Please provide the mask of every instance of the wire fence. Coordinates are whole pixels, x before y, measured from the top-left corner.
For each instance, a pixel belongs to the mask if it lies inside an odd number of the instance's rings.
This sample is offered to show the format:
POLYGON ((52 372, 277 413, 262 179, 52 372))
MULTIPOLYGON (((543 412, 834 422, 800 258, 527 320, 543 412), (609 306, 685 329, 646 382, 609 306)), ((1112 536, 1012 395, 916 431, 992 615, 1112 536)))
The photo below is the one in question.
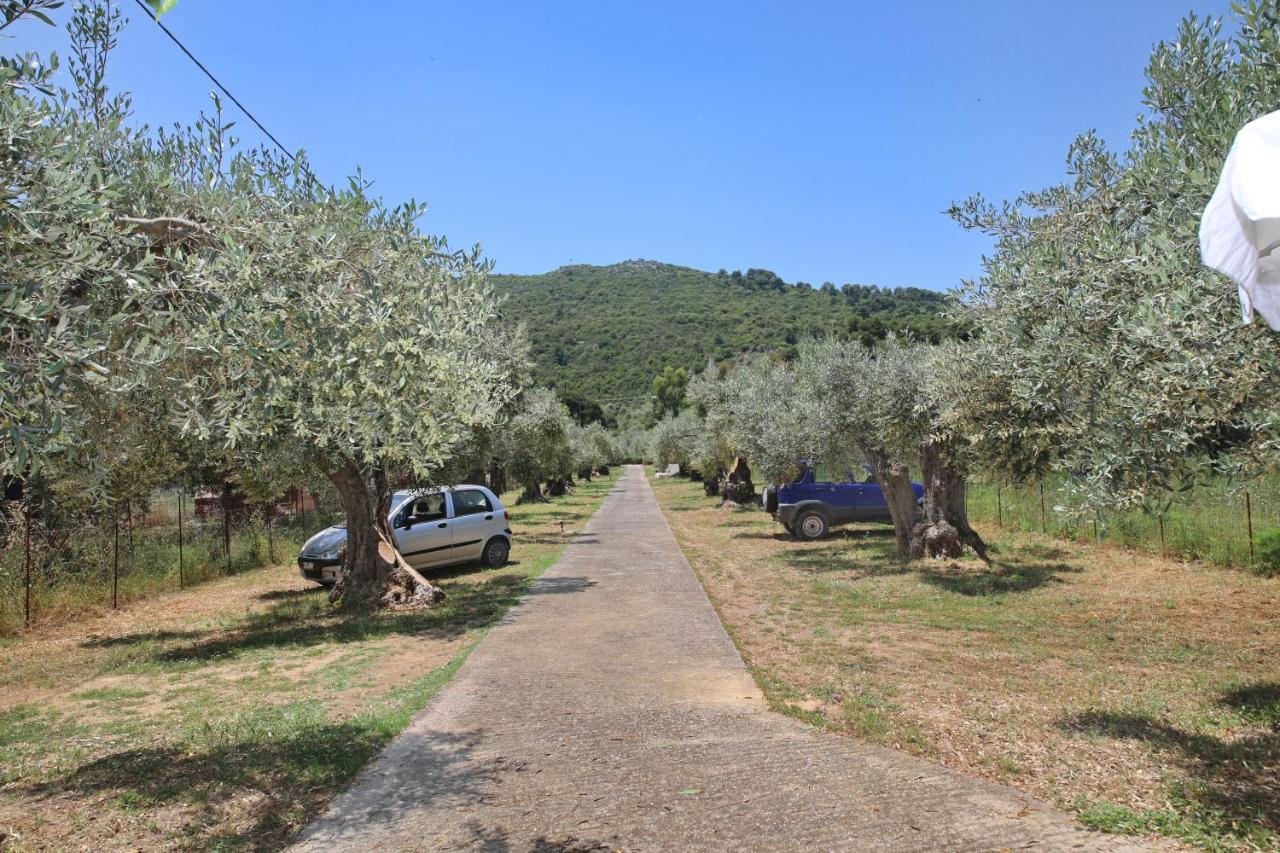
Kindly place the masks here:
POLYGON ((0 534, 0 635, 12 634, 36 622, 66 619, 95 609, 112 608, 165 591, 178 589, 293 558, 310 534, 334 521, 332 512, 316 505, 315 498, 296 489, 282 501, 260 504, 224 501, 216 490, 167 490, 154 493, 146 502, 125 504, 115 510, 53 519, 19 502, 8 502, 0 534))
POLYGON ((1175 496, 1169 505, 1159 510, 1083 515, 1071 512, 1071 498, 1064 482, 1048 480, 1017 484, 1001 483, 990 477, 971 478, 967 493, 968 512, 973 521, 1085 542, 1107 543, 1190 560, 1200 560, 1227 567, 1247 567, 1255 564, 1257 535, 1280 527, 1280 477, 1268 477, 1245 484, 1222 481, 1175 496))

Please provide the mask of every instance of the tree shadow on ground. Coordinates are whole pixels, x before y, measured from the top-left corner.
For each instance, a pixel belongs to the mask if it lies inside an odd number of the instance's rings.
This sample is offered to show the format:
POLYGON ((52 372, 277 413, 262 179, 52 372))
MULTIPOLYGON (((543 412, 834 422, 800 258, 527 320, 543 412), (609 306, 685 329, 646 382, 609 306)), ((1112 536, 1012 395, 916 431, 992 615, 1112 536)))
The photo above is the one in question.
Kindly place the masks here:
MULTIPOLYGON (((855 550, 850 549, 847 542, 835 541, 815 547, 798 547, 784 551, 782 557, 784 564, 796 570, 814 574, 839 573, 856 577, 879 577, 911 573, 911 566, 897 559, 895 545, 892 539, 882 540, 872 538, 855 550)), ((790 542, 799 544, 788 536, 790 542)))
POLYGON ((467 843, 458 847, 465 849, 483 851, 487 853, 513 853, 519 851, 530 853, 593 853, 623 849, 622 839, 614 835, 608 843, 583 839, 570 835, 555 839, 540 836, 529 841, 513 841, 508 830, 502 827, 486 827, 477 819, 470 819, 465 827, 468 837, 467 843))
POLYGON ((305 588, 295 589, 273 590, 262 593, 255 597, 260 600, 269 601, 294 600, 311 596, 321 593, 326 592, 325 588, 317 584, 305 588))
MULTIPOLYGON (((98 802, 127 796, 147 812, 171 805, 193 811, 182 828, 184 845, 199 849, 244 849, 257 851, 280 850, 295 832, 323 809, 334 792, 347 784, 395 735, 383 720, 370 716, 335 724, 308 726, 273 740, 272 736, 237 739, 193 749, 190 743, 130 749, 103 756, 51 781, 31 785, 23 792, 37 798, 63 798, 69 796, 98 802), (208 828, 225 823, 215 817, 231 805, 249 818, 233 830, 208 828)), ((382 803, 390 815, 420 804, 434 792, 447 792, 448 797, 473 794, 481 777, 466 758, 475 748, 477 737, 471 734, 450 735, 434 732, 421 739, 419 762, 432 765, 432 790, 417 789, 395 792, 382 803)))
POLYGON ((1280 682, 1259 682, 1229 691, 1219 698, 1219 705, 1233 709, 1252 722, 1267 724, 1280 731, 1280 682))
POLYGON ((916 570, 922 581, 936 587, 967 596, 996 596, 1005 594, 1027 592, 1051 584, 1065 582, 1061 575, 1081 573, 1084 569, 1062 562, 1044 562, 1014 559, 1004 559, 997 562, 977 566, 954 563, 943 563, 916 570))
MULTIPOLYGON (((520 535, 512 547, 519 547, 521 543, 551 545, 567 545, 578 541, 571 530, 564 533, 530 534, 520 535)), ((599 540, 593 540, 582 544, 595 544, 599 540)))
POLYGON ((1171 755, 1194 782, 1179 793, 1187 800, 1183 808, 1196 813, 1197 819, 1213 824, 1221 832, 1234 834, 1237 829, 1256 825, 1272 833, 1280 832, 1280 760, 1280 719, 1275 704, 1280 692, 1280 683, 1264 682, 1227 693, 1218 700, 1221 706, 1234 708, 1246 716, 1269 707, 1270 730, 1254 730, 1230 739, 1204 733, 1187 731, 1143 714, 1096 711, 1083 712, 1060 719, 1057 726, 1066 731, 1140 742, 1151 748, 1171 755))
MULTIPOLYGON (((501 575, 480 583, 458 583, 445 585, 447 597, 443 603, 432 608, 374 613, 345 613, 328 609, 302 610, 297 602, 283 602, 264 612, 248 616, 240 628, 230 631, 212 632, 193 642, 162 649, 153 656, 156 662, 163 664, 221 661, 265 648, 300 648, 324 643, 360 641, 394 635, 412 635, 443 638, 453 637, 475 628, 491 625, 530 588, 533 580, 525 576, 501 575)), ((147 635, 135 635, 140 642, 151 638, 147 635)))
POLYGON ((581 591, 596 586, 596 581, 580 576, 560 576, 550 577, 544 576, 535 583, 526 593, 527 597, 567 594, 581 591))
POLYGON ((839 573, 858 577, 881 577, 914 574, 924 583, 959 595, 981 597, 1027 592, 1047 585, 1065 582, 1062 576, 1081 573, 1084 568, 1061 561, 1028 559, 1021 556, 998 559, 987 565, 968 560, 963 562, 924 560, 905 562, 898 558, 893 530, 849 530, 842 542, 836 538, 819 547, 797 548, 783 552, 783 562, 791 568, 810 573, 839 573))
POLYGON ((179 641, 197 639, 206 635, 205 631, 182 631, 160 630, 148 632, 139 632, 114 636, 90 636, 79 644, 81 648, 94 649, 103 649, 125 647, 146 643, 179 641))

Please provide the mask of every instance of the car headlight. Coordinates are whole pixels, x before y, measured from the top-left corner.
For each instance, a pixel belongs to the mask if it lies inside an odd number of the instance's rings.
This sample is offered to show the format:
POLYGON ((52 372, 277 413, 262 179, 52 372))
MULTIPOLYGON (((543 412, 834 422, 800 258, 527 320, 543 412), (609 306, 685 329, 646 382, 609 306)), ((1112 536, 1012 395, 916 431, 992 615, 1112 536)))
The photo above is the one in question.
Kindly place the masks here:
POLYGON ((319 555, 320 559, 331 560, 337 560, 343 558, 344 550, 341 546, 337 546, 325 550, 319 555))

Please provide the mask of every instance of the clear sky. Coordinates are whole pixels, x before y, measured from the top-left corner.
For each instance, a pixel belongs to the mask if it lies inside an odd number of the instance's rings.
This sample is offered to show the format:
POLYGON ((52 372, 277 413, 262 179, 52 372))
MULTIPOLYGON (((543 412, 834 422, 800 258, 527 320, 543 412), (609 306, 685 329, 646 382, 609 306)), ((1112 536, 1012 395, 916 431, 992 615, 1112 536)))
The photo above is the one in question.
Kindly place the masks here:
MULTIPOLYGON (((974 191, 1000 199, 1060 178, 1067 147, 1077 133, 1095 127, 1112 145, 1123 146, 1140 108, 1143 65, 1154 42, 1172 37, 1184 12, 1229 16, 1229 0, 1111 0, 878 3, 832 2, 566 2, 246 0, 181 0, 164 21, 289 148, 306 148, 325 181, 339 181, 359 164, 388 200, 418 199, 431 205, 423 229, 447 235, 456 248, 480 242, 500 272, 539 273, 562 265, 648 258, 707 269, 764 267, 791 281, 912 285, 944 289, 977 272, 986 240, 962 231, 941 211, 974 191)), ((137 118, 155 124, 191 119, 206 103, 210 85, 130 0, 120 0, 131 19, 112 70, 113 85, 134 92, 137 118)), ((63 48, 62 35, 31 23, 0 50, 63 48)), ((249 122, 240 120, 242 138, 258 140, 249 122)))

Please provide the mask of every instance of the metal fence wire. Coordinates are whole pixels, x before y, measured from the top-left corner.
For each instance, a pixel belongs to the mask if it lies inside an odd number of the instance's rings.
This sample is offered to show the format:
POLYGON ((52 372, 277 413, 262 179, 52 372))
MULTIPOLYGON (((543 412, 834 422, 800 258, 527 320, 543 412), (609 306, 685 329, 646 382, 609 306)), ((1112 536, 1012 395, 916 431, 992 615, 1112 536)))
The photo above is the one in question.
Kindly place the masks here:
POLYGON ((0 534, 0 634, 10 634, 39 619, 64 618, 98 608, 117 607, 134 600, 292 558, 307 536, 334 520, 316 506, 314 498, 296 491, 283 501, 264 504, 230 504, 226 506, 208 490, 167 490, 154 493, 148 500, 50 521, 22 502, 8 502, 0 534))
POLYGON ((1255 563, 1255 536, 1280 527, 1280 478, 1270 477, 1244 484, 1222 481, 1175 496, 1167 507, 1145 511, 1082 514, 1071 511, 1072 501, 1065 482, 1048 479, 1019 484, 1002 483, 989 475, 970 479, 966 500, 971 520, 1010 529, 1040 533, 1078 541, 1111 544, 1191 560, 1200 560, 1226 567, 1248 567, 1255 563))

